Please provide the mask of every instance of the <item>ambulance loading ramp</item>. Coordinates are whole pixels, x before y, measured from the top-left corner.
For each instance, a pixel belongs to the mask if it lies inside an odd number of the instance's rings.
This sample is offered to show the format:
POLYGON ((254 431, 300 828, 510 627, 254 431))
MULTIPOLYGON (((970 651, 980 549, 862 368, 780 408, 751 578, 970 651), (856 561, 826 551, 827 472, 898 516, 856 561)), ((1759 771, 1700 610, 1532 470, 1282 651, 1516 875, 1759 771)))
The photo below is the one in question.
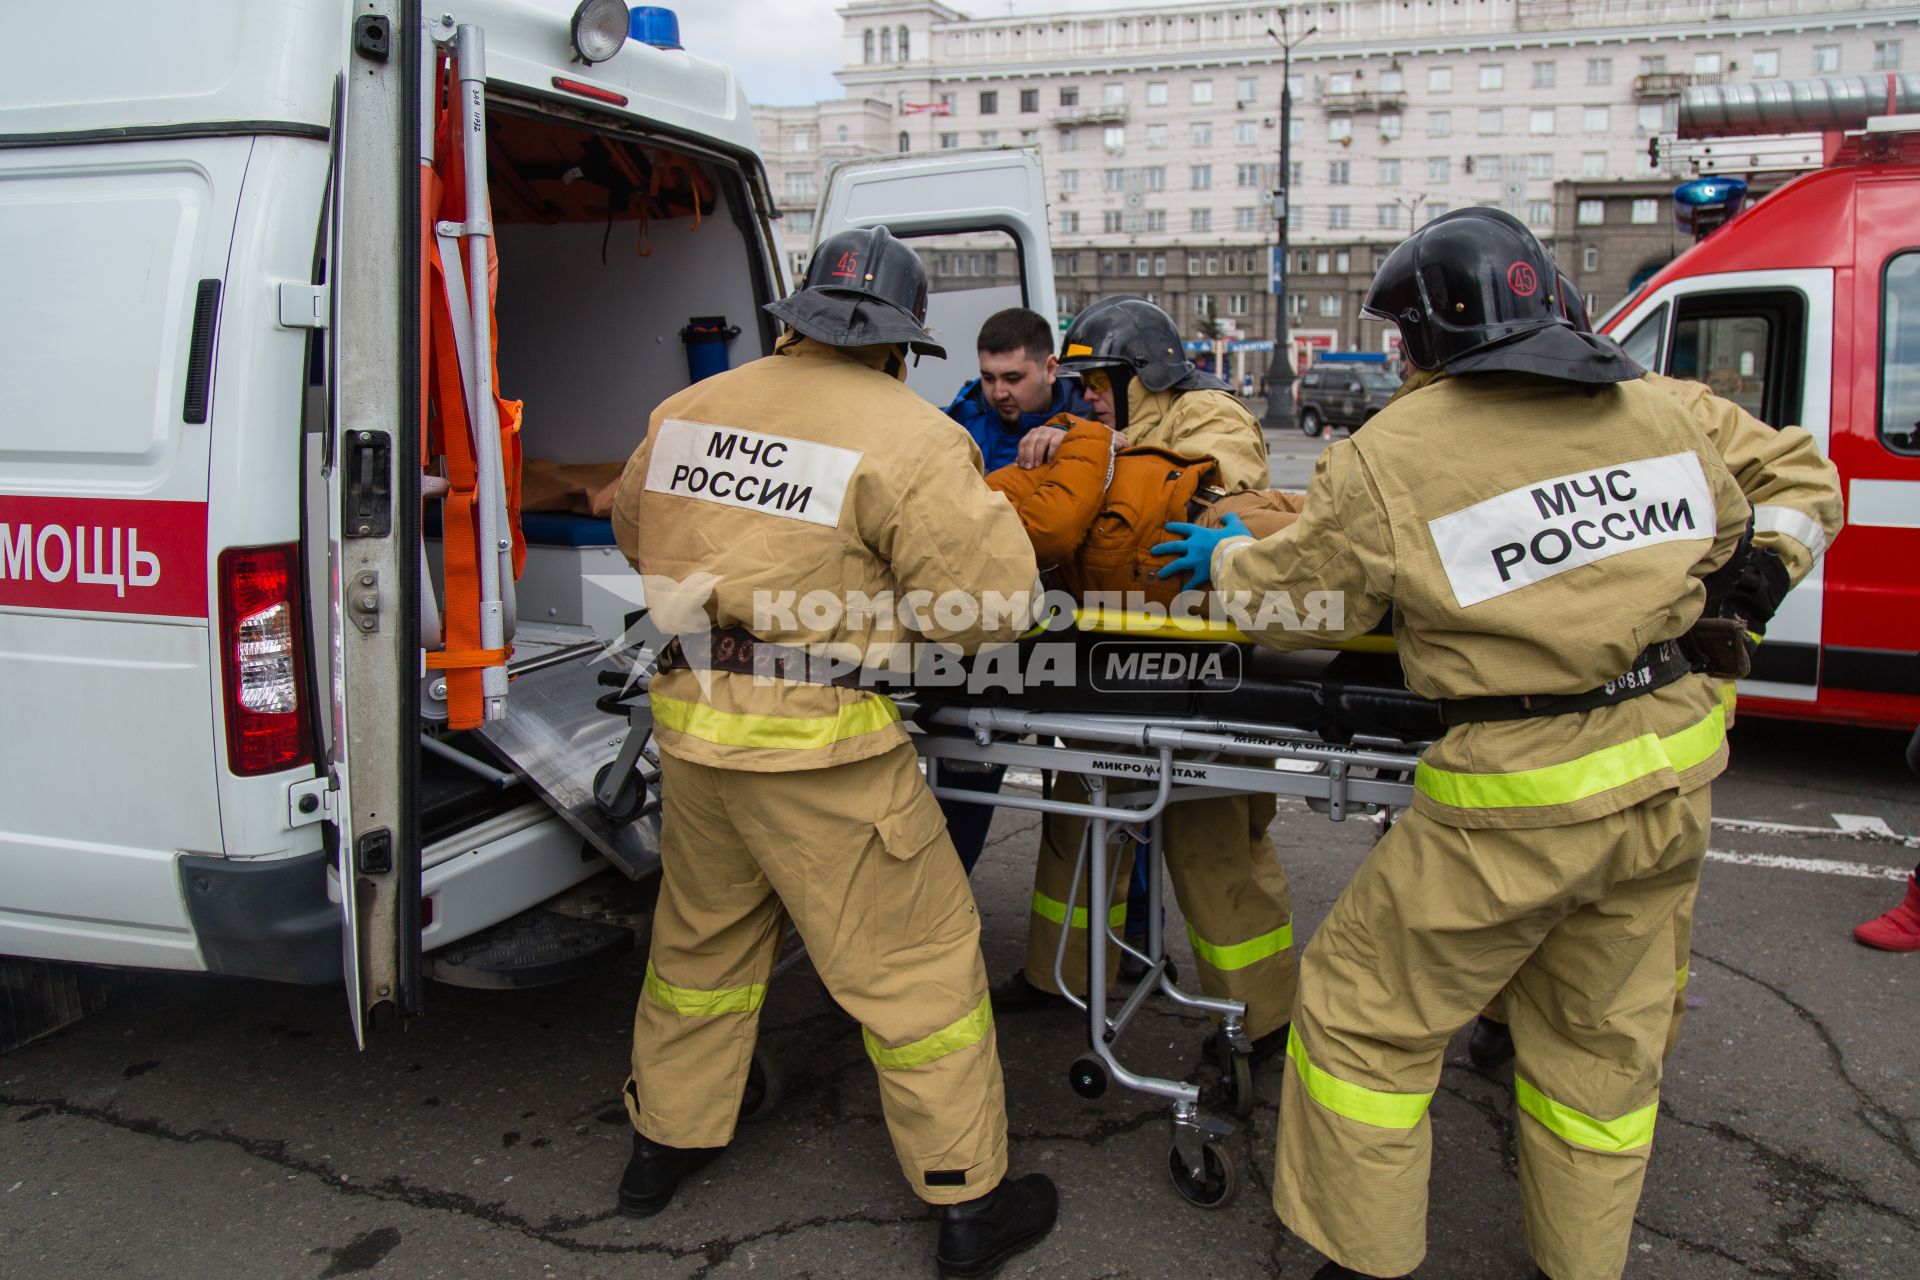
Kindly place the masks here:
MULTIPOLYGON (((509 667, 513 688, 502 719, 485 722, 474 731, 600 854, 634 881, 654 875, 660 866, 658 814, 653 812, 626 823, 612 823, 594 799, 595 775, 614 760, 631 728, 630 721, 601 709, 598 673, 612 669, 594 662, 604 650, 585 628, 541 626, 523 623, 509 667)), ((647 737, 644 723, 636 742, 647 737)))

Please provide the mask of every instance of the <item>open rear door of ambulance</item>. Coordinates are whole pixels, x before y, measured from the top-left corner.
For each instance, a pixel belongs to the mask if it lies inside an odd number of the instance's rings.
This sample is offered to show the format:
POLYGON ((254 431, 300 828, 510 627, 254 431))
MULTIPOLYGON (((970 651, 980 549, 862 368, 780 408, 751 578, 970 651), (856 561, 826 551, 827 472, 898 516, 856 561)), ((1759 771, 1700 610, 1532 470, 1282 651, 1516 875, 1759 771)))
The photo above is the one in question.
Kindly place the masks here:
POLYGON ((999 310, 1022 305, 1051 320, 1058 315, 1047 224, 1044 175, 1038 151, 1031 148, 996 148, 973 151, 909 154, 837 164, 829 170, 816 227, 815 245, 841 231, 882 225, 917 250, 928 267, 931 289, 927 326, 950 351, 946 360, 922 357, 909 369, 908 384, 934 404, 945 407, 964 384, 978 376, 974 340, 983 321, 999 310))
POLYGON ((419 598, 419 94, 420 17, 412 0, 372 0, 354 6, 347 31, 335 159, 330 260, 333 310, 329 327, 325 476, 327 577, 312 587, 326 604, 330 715, 327 738, 336 797, 330 832, 336 854, 343 911, 346 985, 357 1037, 418 1010, 420 993, 420 852, 413 797, 418 758, 419 598))

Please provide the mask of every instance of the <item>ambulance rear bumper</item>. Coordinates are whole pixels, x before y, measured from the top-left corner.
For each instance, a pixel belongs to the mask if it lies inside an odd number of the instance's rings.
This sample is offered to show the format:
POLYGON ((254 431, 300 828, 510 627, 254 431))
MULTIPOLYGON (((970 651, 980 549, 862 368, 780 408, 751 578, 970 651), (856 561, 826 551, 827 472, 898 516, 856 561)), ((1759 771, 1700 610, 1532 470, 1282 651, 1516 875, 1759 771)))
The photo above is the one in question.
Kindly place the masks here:
POLYGON ((307 985, 337 984, 343 979, 342 917, 339 905, 328 898, 328 870, 332 858, 323 849, 284 859, 238 860, 185 854, 178 859, 182 897, 208 972, 307 985))

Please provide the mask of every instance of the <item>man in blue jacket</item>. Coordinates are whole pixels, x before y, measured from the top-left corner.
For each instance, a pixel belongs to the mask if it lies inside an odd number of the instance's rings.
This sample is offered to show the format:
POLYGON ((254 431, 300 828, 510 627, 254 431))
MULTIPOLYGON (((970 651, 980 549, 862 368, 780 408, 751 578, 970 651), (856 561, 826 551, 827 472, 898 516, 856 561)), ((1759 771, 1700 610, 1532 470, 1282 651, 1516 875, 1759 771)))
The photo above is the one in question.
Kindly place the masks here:
POLYGON ((1049 459, 1064 431, 1053 429, 1022 446, 1025 437, 1061 411, 1085 417, 1094 416, 1073 379, 1057 379, 1053 327, 1043 316, 1024 308, 1010 308, 992 315, 980 330, 977 341, 980 377, 964 385, 946 412, 968 430, 981 452, 986 472, 1017 462, 1031 467, 1049 459))

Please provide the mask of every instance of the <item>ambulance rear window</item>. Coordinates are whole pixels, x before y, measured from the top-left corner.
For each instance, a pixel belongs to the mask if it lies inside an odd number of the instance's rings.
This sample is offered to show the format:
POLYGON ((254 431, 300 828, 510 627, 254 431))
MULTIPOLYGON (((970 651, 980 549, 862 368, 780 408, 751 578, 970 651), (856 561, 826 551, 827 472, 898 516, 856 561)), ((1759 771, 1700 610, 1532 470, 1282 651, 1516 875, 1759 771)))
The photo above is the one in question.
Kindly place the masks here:
POLYGON ((1891 257, 1885 270, 1882 309, 1881 396, 1879 423, 1880 440, 1892 451, 1910 454, 1920 453, 1920 250, 1910 250, 1891 257))

